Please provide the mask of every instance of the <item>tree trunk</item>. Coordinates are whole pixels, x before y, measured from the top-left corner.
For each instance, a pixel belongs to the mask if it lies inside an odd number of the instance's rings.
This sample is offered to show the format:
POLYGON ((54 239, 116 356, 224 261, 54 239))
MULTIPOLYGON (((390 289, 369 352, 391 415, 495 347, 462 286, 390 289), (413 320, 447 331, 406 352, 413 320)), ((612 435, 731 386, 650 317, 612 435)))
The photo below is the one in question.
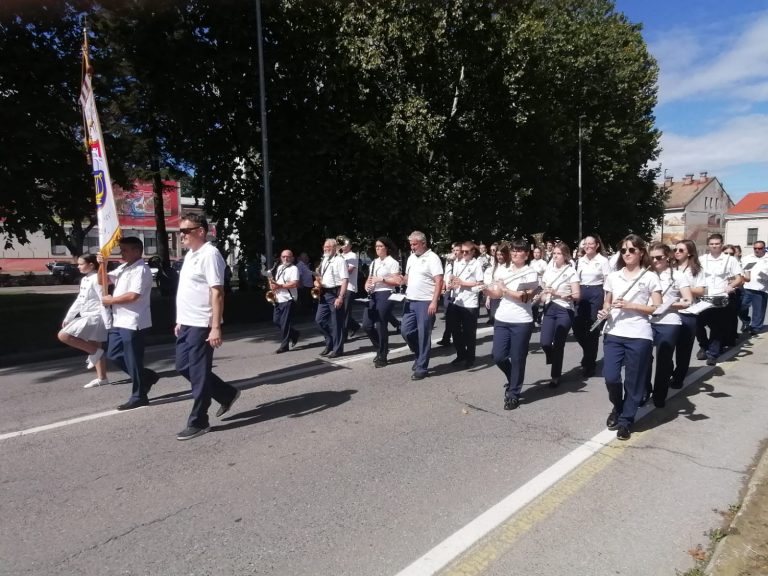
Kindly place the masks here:
POLYGON ((158 254, 161 260, 164 269, 170 266, 170 262, 168 238, 166 227, 164 205, 163 197, 164 185, 160 174, 159 163, 156 157, 152 161, 154 204, 156 224, 156 238, 158 254))

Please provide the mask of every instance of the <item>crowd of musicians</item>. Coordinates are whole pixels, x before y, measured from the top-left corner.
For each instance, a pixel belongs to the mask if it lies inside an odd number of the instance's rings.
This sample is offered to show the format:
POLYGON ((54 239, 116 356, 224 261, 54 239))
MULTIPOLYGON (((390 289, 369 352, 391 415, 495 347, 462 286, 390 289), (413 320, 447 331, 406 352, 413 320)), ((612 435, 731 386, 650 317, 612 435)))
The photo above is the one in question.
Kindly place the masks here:
MULTIPOLYGON (((664 406, 669 388, 682 388, 697 340, 697 358, 715 366, 722 352, 737 341, 740 319, 743 333, 754 336, 762 330, 768 296, 768 261, 763 240, 752 243, 753 254, 742 256, 738 246, 724 245, 722 235, 712 234, 701 257, 693 241, 681 240, 672 247, 630 234, 621 240, 612 256, 595 233, 582 239, 576 253, 562 241, 535 248, 526 240, 503 241, 487 247, 470 241, 453 243, 451 255, 443 259, 429 248, 426 236, 417 230, 409 235, 410 254, 402 264, 393 241, 377 237, 367 276, 360 275, 360 260, 347 237, 325 239, 321 263, 313 272, 305 255, 282 250, 279 264, 270 272, 268 297, 274 304, 274 321, 280 328, 279 354, 290 350, 301 338, 292 321, 302 294, 316 302, 315 320, 325 343, 320 355, 332 359, 343 355, 346 340, 362 328, 375 349, 374 367, 386 368, 390 347, 389 323, 396 327, 414 355, 411 380, 422 380, 428 373, 434 323, 442 299, 447 327, 438 344, 453 346, 457 354, 450 364, 460 370, 472 368, 476 360, 476 337, 480 307, 485 307, 493 327, 492 360, 504 375, 504 410, 519 408, 528 353, 535 326, 540 325, 539 342, 551 371, 550 387, 560 386, 567 335, 571 330, 581 350, 582 377, 596 375, 601 334, 603 344, 602 373, 612 407, 606 423, 622 439, 629 438, 638 407, 650 398, 657 407, 664 406), (350 315, 355 299, 365 304, 362 326, 350 315), (403 310, 399 320, 394 310, 403 310)), ((84 388, 107 386, 107 358, 131 377, 131 397, 117 409, 129 410, 149 405, 148 393, 160 376, 143 365, 145 335, 151 326, 150 297, 152 278, 139 237, 124 237, 119 241, 123 264, 107 274, 97 274, 104 258, 84 253, 77 262, 83 276, 79 295, 63 319, 59 340, 86 353, 88 365, 97 375, 84 388)), ((190 381, 194 403, 185 429, 176 435, 181 441, 207 433, 212 399, 218 402, 217 418, 229 412, 241 392, 212 372, 213 350, 222 345, 225 263, 219 251, 207 241, 208 222, 196 213, 181 216, 180 237, 186 252, 176 297, 176 369, 190 381)))
POLYGON ((606 422, 622 441, 629 438, 638 408, 651 398, 655 406, 664 407, 669 388, 682 388, 696 341, 698 359, 713 367, 726 349, 736 343, 740 331, 751 337, 762 330, 768 296, 768 262, 763 241, 753 242, 753 254, 742 257, 740 248, 724 244, 722 235, 714 234, 707 239, 707 251, 700 256, 692 240, 681 240, 672 247, 662 243, 649 243, 633 233, 623 238, 612 255, 596 233, 583 238, 576 251, 559 240, 535 247, 525 240, 503 241, 487 247, 470 241, 453 243, 451 253, 444 260, 431 250, 423 233, 416 231, 409 236, 410 254, 402 268, 394 242, 384 236, 375 240, 376 258, 370 263, 367 278, 358 285, 360 260, 347 237, 325 239, 321 264, 312 272, 304 255, 295 263, 291 250, 282 251, 279 264, 269 273, 270 298, 275 305, 274 320, 280 329, 280 345, 276 352, 281 354, 297 344, 299 333, 291 324, 302 291, 311 292, 317 303, 315 319, 325 343, 320 355, 331 359, 343 355, 346 340, 362 327, 375 349, 374 367, 387 367, 390 342, 388 324, 399 326, 400 333, 414 355, 411 380, 427 377, 434 324, 439 304, 444 305, 446 329, 438 345, 453 345, 457 354, 450 364, 464 370, 475 364, 477 330, 480 307, 486 308, 493 328, 492 359, 505 377, 504 409, 513 410, 519 406, 531 338, 538 324, 540 344, 551 371, 550 387, 559 387, 563 370, 565 343, 570 330, 582 351, 581 370, 585 379, 596 375, 600 337, 603 343, 602 373, 612 408, 606 422), (355 299, 365 304, 362 326, 350 316, 355 299), (394 312, 402 306, 402 318, 398 321, 394 312))

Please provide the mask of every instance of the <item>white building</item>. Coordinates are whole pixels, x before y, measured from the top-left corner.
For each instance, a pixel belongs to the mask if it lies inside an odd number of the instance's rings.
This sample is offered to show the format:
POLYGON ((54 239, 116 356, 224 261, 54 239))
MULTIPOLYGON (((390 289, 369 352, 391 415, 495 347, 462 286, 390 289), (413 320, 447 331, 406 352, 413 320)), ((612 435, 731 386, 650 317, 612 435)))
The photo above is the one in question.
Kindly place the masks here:
POLYGON ((725 242, 729 244, 739 245, 743 247, 751 246, 757 240, 768 241, 768 192, 754 192, 748 194, 726 213, 726 221, 725 242))

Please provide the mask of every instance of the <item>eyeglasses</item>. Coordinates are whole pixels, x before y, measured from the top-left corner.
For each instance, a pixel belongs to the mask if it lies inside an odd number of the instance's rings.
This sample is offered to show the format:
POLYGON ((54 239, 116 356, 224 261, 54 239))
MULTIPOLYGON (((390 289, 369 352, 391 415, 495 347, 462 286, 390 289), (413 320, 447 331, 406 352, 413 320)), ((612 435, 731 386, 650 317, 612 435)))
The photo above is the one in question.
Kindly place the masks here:
POLYGON ((470 253, 470 250, 461 250, 461 253, 466 254, 470 253))
POLYGON ((677 248, 673 251, 675 251, 675 253, 687 253, 687 249, 683 248, 677 248))
POLYGON ((655 261, 661 261, 665 259, 665 256, 652 256, 652 259, 655 261))
POLYGON ((193 231, 197 229, 201 228, 201 226, 194 226, 196 227, 186 228, 180 228, 179 231, 180 234, 188 235, 189 234, 193 231))
POLYGON ((631 247, 627 248, 621 248, 619 252, 623 255, 627 253, 634 254, 638 252, 638 248, 634 247, 631 247))

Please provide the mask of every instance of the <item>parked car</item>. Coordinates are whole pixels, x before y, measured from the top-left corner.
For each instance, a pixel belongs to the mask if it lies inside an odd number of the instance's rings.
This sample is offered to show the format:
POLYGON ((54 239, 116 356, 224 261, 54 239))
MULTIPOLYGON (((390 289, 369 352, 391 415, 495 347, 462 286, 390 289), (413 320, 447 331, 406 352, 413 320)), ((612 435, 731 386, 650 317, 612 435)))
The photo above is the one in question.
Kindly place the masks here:
POLYGON ((70 284, 77 283, 81 276, 78 268, 76 264, 70 261, 53 261, 46 264, 46 268, 50 271, 52 275, 59 278, 64 283, 70 284))

